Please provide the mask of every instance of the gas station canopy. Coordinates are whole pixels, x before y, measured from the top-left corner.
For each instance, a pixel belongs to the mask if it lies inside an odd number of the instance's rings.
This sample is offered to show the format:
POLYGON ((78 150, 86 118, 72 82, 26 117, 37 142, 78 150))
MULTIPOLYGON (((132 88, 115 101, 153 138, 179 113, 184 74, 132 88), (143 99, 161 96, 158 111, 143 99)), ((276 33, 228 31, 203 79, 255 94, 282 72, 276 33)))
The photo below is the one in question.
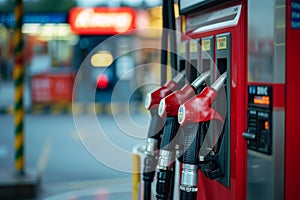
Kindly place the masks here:
MULTIPOLYGON (((116 7, 125 6, 137 8, 148 8, 157 6, 161 4, 161 0, 113 0, 109 1, 103 0, 23 0, 25 12, 68 12, 72 8, 77 6, 84 7, 94 7, 99 6, 116 7)), ((14 7, 14 1, 8 0, 0 0, 0 13, 7 12, 12 12, 14 7)))

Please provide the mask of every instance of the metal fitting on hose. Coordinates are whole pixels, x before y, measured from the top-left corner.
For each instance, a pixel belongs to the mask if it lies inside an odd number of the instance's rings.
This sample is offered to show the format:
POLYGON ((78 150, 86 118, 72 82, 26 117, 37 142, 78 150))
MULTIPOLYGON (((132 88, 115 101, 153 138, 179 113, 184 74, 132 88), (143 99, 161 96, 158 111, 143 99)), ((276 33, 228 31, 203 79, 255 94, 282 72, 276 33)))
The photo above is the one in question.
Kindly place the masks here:
POLYGON ((158 169, 167 170, 171 169, 172 165, 173 153, 169 151, 164 150, 160 150, 160 153, 158 163, 158 167, 157 167, 158 169))
POLYGON ((197 165, 183 164, 182 177, 181 181, 181 185, 191 187, 197 187, 198 177, 198 167, 197 165))
POLYGON ((155 154, 156 149, 157 151, 158 145, 158 141, 156 139, 152 138, 148 138, 147 141, 146 145, 145 154, 148 155, 154 156, 155 154))
POLYGON ((173 80, 177 85, 181 85, 183 81, 184 83, 185 80, 184 79, 185 71, 184 70, 180 72, 173 78, 173 80))
POLYGON ((198 167, 197 165, 183 164, 182 179, 181 178, 180 193, 180 199, 183 200, 196 200, 197 196, 198 186, 197 188, 198 176, 198 167))
POLYGON ((227 77, 227 72, 225 72, 210 86, 216 91, 221 91, 219 90, 223 87, 227 77))
POLYGON ((205 71, 207 72, 202 73, 198 78, 191 83, 192 86, 197 89, 210 77, 210 71, 205 71))

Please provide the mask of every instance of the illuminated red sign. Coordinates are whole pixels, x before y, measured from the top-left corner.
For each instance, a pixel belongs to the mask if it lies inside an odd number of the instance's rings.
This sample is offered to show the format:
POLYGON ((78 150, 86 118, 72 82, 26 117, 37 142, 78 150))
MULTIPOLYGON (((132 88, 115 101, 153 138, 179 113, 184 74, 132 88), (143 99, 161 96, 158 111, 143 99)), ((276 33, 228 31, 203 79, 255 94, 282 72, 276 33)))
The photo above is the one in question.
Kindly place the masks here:
POLYGON ((70 25, 73 32, 77 34, 91 34, 106 35, 122 33, 135 28, 135 11, 131 8, 126 7, 116 8, 97 7, 95 8, 81 8, 77 7, 70 10, 69 21, 70 25))

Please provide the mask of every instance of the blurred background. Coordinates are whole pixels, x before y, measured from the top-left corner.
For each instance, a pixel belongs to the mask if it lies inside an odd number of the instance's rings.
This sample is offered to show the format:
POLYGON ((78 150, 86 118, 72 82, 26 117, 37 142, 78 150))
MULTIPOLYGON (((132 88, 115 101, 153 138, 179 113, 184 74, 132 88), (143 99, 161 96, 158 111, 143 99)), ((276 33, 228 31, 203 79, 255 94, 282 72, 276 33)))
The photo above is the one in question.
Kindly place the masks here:
MULTIPOLYGON (((79 139, 94 131, 91 127, 94 112, 109 140, 122 149, 131 152, 135 145, 144 143, 149 119, 148 113, 143 107, 145 94, 157 86, 160 79, 160 56, 162 17, 161 10, 161 0, 23 0, 24 8, 23 24, 22 29, 24 45, 24 64, 25 72, 24 95, 24 103, 26 114, 24 121, 25 143, 25 159, 26 171, 37 171, 41 179, 41 187, 36 199, 119 199, 121 194, 123 200, 131 198, 131 174, 114 169, 98 161, 85 147, 79 139), (135 126, 144 127, 145 131, 136 137, 128 136, 116 122, 114 115, 118 115, 118 120, 131 120, 135 126), (79 135, 73 117, 73 113, 85 129, 79 135), (143 48, 151 46, 155 48, 143 48)), ((0 158, 0 172, 4 173, 14 171, 14 86, 13 75, 14 59, 13 34, 15 22, 14 17, 14 1, 8 0, 0 0, 0 158)), ((105 141, 96 141, 100 148, 105 141)), ((131 123, 124 128, 130 132, 131 123)), ((130 164, 132 160, 126 160, 130 164)))

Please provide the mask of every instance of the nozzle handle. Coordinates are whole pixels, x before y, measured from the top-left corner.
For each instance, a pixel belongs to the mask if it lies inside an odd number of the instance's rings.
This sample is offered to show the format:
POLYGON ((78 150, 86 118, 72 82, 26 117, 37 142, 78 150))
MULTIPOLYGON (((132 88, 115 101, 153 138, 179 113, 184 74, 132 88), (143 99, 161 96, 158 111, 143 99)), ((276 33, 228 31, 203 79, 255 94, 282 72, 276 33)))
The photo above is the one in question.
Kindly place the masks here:
POLYGON ((192 123, 194 124, 189 124, 184 127, 185 129, 185 144, 183 158, 183 163, 188 164, 194 165, 198 165, 198 161, 199 161, 198 155, 200 150, 200 137, 199 126, 201 126, 201 123, 192 123))
POLYGON ((179 125, 177 117, 167 117, 165 121, 164 129, 163 130, 160 149, 161 149, 173 152, 175 148, 176 140, 177 133, 180 125, 179 125))

